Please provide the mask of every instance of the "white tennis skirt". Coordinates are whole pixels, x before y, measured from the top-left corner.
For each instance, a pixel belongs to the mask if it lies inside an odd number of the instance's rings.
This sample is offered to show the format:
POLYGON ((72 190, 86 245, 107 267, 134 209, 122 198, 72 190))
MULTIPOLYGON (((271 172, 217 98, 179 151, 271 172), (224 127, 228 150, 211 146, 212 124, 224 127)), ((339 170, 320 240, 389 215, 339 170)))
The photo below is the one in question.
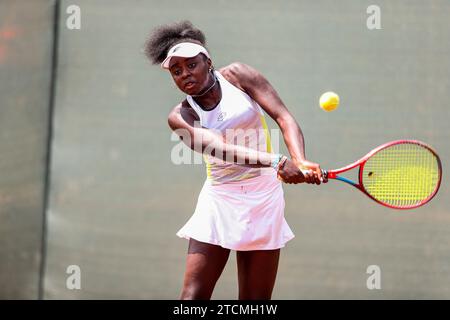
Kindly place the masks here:
POLYGON ((284 247, 294 236, 284 217, 285 200, 282 185, 275 175, 263 175, 237 182, 233 182, 219 185, 212 185, 211 180, 206 180, 199 195, 195 212, 185 225, 177 232, 177 236, 188 239, 192 238, 198 241, 218 245, 224 248, 240 251, 259 250, 271 250, 284 247))

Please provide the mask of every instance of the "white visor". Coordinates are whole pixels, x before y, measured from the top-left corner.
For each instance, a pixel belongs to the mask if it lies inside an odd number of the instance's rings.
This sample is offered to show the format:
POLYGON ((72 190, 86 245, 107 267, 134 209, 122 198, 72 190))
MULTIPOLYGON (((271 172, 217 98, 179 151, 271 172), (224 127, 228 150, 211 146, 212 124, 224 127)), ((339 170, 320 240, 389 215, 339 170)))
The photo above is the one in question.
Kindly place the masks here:
POLYGON ((205 54, 206 57, 210 58, 208 51, 202 46, 194 43, 188 42, 184 42, 176 45, 172 47, 169 51, 165 60, 161 63, 161 67, 165 69, 169 69, 169 67, 170 59, 175 56, 178 57, 182 57, 187 58, 194 57, 201 53, 205 54))

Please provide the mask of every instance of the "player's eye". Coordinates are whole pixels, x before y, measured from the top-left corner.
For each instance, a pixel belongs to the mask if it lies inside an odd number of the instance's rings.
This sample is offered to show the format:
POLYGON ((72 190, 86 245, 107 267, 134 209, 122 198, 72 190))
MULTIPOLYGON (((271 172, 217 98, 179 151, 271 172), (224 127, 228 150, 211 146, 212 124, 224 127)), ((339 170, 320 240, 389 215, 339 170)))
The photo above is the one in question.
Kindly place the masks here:
POLYGON ((192 63, 187 66, 191 69, 195 68, 196 64, 197 63, 192 63))

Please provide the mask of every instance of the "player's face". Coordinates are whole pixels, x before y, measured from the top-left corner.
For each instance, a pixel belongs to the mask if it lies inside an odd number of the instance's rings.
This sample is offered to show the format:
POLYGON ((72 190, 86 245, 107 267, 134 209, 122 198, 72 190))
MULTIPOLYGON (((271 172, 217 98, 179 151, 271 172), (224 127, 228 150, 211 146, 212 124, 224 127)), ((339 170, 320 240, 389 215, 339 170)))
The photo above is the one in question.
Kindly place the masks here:
POLYGON ((173 79, 180 90, 187 94, 192 95, 198 94, 208 86, 209 82, 209 69, 211 65, 211 60, 207 58, 202 54, 198 54, 197 56, 191 58, 175 57, 171 58, 169 69, 173 79))

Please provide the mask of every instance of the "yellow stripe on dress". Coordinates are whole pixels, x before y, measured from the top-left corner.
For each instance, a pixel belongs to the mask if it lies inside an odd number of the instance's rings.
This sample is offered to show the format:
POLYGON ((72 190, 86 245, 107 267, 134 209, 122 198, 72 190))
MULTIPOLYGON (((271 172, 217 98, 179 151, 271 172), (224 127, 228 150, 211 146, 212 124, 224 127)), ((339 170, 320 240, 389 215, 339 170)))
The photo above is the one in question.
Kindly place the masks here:
POLYGON ((260 114, 260 119, 262 127, 263 127, 266 138, 266 152, 271 153, 272 153, 271 139, 270 136, 268 129, 267 122, 266 124, 265 116, 262 114, 260 114))
POLYGON ((207 155, 203 155, 204 160, 206 164, 206 171, 207 177, 208 179, 212 179, 211 174, 211 165, 209 161, 208 162, 208 158, 207 155))

